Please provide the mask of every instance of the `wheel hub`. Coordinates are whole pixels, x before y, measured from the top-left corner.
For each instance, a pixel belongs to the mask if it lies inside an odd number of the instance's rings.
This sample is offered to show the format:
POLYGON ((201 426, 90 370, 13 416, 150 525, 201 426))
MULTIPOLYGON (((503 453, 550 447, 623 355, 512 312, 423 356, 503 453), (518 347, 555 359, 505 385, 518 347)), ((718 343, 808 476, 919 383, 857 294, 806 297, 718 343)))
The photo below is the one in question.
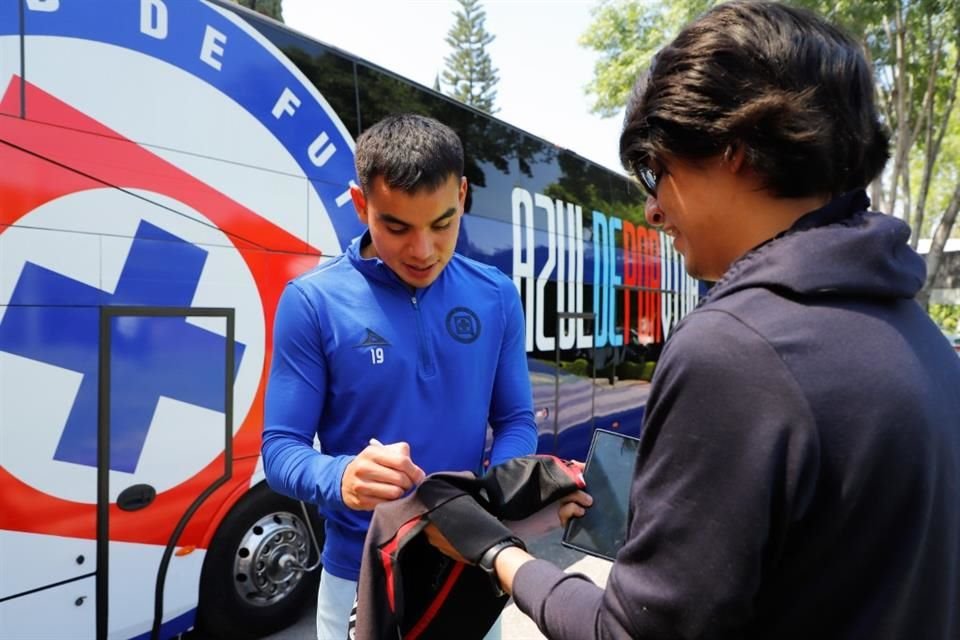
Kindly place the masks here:
POLYGON ((294 589, 305 574, 300 568, 308 565, 310 546, 307 528, 300 518, 288 512, 276 512, 265 516, 252 525, 240 540, 234 562, 234 586, 241 597, 251 604, 258 606, 268 606, 282 599, 294 589))

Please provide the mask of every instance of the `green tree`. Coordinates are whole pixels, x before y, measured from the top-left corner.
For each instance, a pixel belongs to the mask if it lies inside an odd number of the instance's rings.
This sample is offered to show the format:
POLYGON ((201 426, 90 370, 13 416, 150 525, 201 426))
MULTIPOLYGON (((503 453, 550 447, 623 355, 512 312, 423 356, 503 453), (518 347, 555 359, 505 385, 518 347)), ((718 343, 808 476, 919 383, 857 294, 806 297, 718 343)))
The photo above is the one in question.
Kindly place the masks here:
POLYGON ((929 308, 930 315, 945 332, 956 333, 960 330, 960 306, 956 305, 931 304, 929 308))
POLYGON ((461 8, 454 12, 455 21, 445 40, 454 50, 445 59, 445 68, 442 75, 442 81, 448 88, 447 94, 460 101, 491 114, 498 110, 494 105, 496 97, 495 87, 499 79, 486 48, 496 37, 485 30, 486 15, 480 4, 480 0, 458 0, 461 8))
POLYGON ((716 3, 709 0, 603 0, 591 11, 593 20, 581 37, 580 44, 598 53, 599 57, 594 67, 594 78, 585 88, 594 99, 592 111, 606 117, 614 116, 624 107, 636 79, 648 66, 653 55, 677 33, 683 24, 716 3))
POLYGON ((284 22, 282 15, 282 0, 232 0, 233 2, 267 16, 272 18, 280 22, 284 22))
MULTIPOLYGON (((792 0, 793 4, 808 7, 839 23, 861 39, 874 66, 879 108, 892 133, 891 160, 883 175, 870 188, 875 207, 906 219, 913 229, 913 244, 929 230, 934 238, 927 258, 928 278, 917 300, 926 305, 942 261, 943 249, 954 228, 960 204, 960 123, 955 110, 960 64, 960 0, 792 0)), ((617 113, 625 104, 634 80, 648 65, 653 54, 676 34, 682 25, 717 2, 710 0, 645 1, 641 0, 603 0, 593 13, 593 20, 579 42, 600 54, 587 92, 594 97, 593 110, 606 117, 617 113)))

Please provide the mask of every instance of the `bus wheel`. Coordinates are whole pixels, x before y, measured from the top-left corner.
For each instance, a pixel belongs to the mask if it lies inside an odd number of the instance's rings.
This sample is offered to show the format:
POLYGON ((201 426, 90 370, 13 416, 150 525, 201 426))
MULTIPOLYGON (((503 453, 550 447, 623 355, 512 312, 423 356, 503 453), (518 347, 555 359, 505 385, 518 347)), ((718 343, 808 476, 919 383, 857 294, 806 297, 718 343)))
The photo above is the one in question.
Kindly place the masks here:
MULTIPOLYGON (((235 505, 221 524, 211 543, 202 569, 197 617, 197 629, 212 637, 233 639, 258 638, 292 624, 298 619, 307 601, 316 597, 320 570, 305 572, 300 567, 309 567, 318 557, 299 503, 274 492, 262 482, 235 505)), ((323 542, 322 521, 312 515, 312 524, 322 548, 323 542)))

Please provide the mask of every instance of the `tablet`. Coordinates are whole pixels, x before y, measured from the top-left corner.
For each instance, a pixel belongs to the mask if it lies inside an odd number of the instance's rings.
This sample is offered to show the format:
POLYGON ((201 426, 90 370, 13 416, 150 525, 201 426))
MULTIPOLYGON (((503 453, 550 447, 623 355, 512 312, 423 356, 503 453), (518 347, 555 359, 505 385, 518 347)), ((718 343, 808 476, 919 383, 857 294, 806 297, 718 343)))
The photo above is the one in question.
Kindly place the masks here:
POLYGON ((612 561, 625 542, 627 530, 627 515, 630 489, 640 440, 634 437, 599 429, 594 432, 584 471, 585 491, 591 495, 594 501, 583 517, 571 519, 568 523, 561 541, 563 545, 612 561))

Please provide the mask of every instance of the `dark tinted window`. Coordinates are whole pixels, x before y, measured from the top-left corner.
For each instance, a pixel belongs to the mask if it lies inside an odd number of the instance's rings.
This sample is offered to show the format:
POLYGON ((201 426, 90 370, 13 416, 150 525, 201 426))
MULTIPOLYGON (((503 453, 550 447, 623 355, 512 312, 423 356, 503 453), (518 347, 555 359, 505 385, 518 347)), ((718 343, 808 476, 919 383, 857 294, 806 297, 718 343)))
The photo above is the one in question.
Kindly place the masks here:
POLYGON ((635 225, 646 226, 644 215, 644 208, 646 197, 639 186, 628 178, 612 175, 610 179, 611 189, 611 213, 631 222, 635 225))
POLYGON ((538 165, 543 165, 543 185, 556 178, 556 170, 549 161, 553 154, 553 148, 514 129, 426 89, 364 65, 358 65, 358 86, 362 129, 370 126, 385 117, 396 113, 411 112, 431 116, 453 128, 463 141, 465 156, 465 174, 470 185, 467 207, 468 213, 507 222, 511 222, 511 193, 514 185, 534 178, 538 165))
POLYGON ((317 88, 336 113, 354 138, 359 134, 354 77, 354 65, 351 60, 320 44, 305 37, 286 30, 268 21, 244 13, 243 17, 284 53, 317 88))

